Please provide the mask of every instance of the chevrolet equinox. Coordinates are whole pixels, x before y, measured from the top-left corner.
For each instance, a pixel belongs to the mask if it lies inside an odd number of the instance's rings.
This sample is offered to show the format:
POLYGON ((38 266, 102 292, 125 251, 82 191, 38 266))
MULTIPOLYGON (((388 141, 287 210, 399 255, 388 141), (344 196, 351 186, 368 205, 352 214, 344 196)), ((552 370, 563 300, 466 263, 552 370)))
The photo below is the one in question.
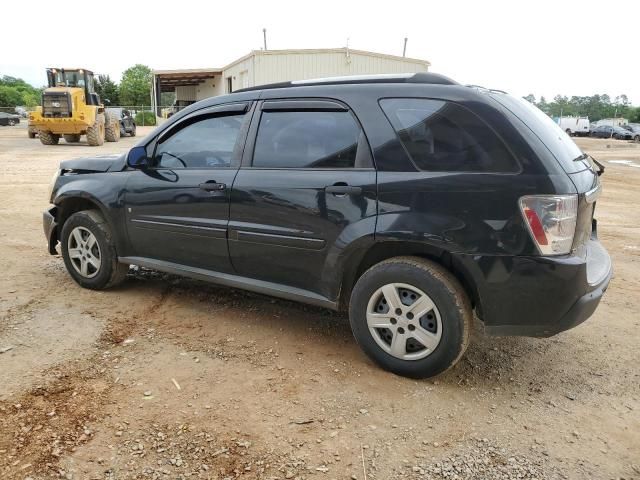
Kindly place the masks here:
POLYGON ((601 190, 602 166, 582 151, 553 121, 526 101, 500 91, 462 85, 435 73, 332 78, 267 85, 201 101, 179 112, 125 154, 63 161, 56 172, 43 225, 51 254, 56 254, 58 242, 68 272, 82 288, 105 289, 124 281, 130 264, 347 312, 356 341, 373 361, 393 373, 417 378, 433 376, 456 364, 468 345, 473 318, 479 318, 488 334, 548 337, 577 325, 592 315, 608 285, 612 270, 610 258, 598 240, 594 209, 601 190))

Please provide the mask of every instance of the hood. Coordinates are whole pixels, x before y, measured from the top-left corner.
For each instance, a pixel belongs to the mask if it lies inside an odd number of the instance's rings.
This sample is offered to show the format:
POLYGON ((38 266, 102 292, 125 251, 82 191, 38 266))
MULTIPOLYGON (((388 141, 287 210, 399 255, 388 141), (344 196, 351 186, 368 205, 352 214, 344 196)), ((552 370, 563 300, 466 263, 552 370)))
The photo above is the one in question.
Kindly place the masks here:
POLYGON ((94 156, 68 160, 61 162, 60 167, 62 170, 69 171, 73 171, 77 173, 96 173, 112 171, 120 171, 126 166, 126 154, 112 154, 110 155, 98 155, 94 156))

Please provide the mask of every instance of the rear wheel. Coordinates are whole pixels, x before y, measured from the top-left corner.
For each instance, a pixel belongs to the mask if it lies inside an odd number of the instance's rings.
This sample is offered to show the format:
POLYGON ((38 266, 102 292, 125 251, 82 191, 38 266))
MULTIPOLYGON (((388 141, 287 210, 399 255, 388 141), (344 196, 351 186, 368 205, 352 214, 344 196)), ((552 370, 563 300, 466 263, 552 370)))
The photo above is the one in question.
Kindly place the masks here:
POLYGON ((132 128, 130 134, 133 137, 137 136, 136 135, 136 125, 134 124, 133 123, 132 128))
POLYGON ((80 140, 81 139, 81 135, 79 134, 66 134, 62 136, 67 143, 78 143, 80 140))
POLYGON ((63 225, 61 237, 62 255, 68 272, 77 283, 83 287, 98 290, 108 288, 122 282, 126 277, 128 265, 118 263, 115 247, 109 226, 98 210, 88 210, 75 213, 69 217, 63 225))
POLYGON ((427 378, 443 372, 455 364, 463 354, 468 345, 472 319, 471 305, 466 293, 455 277, 439 265, 417 257, 397 257, 377 264, 364 273, 357 282, 352 292, 350 304, 350 323, 357 342, 368 356, 383 368, 397 374, 414 378, 427 378))
POLYGON ((105 137, 105 119, 103 114, 97 114, 96 119, 93 125, 87 129, 87 141, 90 146, 99 146, 103 145, 105 137))
POLYGON ((47 145, 54 145, 58 144, 60 137, 60 135, 51 133, 51 132, 41 130, 38 133, 39 138, 42 144, 47 145))
POLYGON ((120 138, 120 134, 119 121, 109 113, 105 113, 105 140, 108 142, 118 142, 120 138))
POLYGON ((572 133, 570 129, 566 129, 566 133, 568 136, 572 136, 572 133))
POLYGON ((640 142, 640 135, 636 135, 635 137, 634 135, 634 141, 636 142, 640 142))
POLYGON ((36 137, 36 132, 32 131, 33 130, 28 130, 28 138, 33 139, 36 137))
POLYGON ((14 126, 16 124, 15 121, 16 120, 11 119, 8 121, 8 125, 10 126, 14 126))

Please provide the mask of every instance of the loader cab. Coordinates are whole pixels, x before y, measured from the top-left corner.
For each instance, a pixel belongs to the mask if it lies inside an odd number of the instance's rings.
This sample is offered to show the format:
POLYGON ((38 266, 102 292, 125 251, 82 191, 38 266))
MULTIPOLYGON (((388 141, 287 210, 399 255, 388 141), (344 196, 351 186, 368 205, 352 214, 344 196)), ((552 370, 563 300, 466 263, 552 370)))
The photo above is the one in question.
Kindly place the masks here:
POLYGON ((94 80, 94 73, 85 69, 74 69, 52 68, 47 68, 48 87, 59 87, 82 88, 85 94, 86 104, 98 106, 101 104, 99 96, 95 91, 94 80))

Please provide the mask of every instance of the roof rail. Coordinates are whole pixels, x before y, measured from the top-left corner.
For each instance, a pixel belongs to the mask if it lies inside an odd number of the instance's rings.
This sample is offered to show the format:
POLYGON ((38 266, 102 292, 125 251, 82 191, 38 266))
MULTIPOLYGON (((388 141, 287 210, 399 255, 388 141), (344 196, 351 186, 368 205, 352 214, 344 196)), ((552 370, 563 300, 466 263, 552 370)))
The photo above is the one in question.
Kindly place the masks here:
POLYGON ((360 75, 319 78, 305 80, 289 81, 269 84, 245 88, 237 90, 234 93, 260 90, 306 86, 353 84, 397 83, 433 84, 444 85, 459 85, 455 81, 443 75, 426 72, 421 72, 417 73, 393 74, 360 75))

